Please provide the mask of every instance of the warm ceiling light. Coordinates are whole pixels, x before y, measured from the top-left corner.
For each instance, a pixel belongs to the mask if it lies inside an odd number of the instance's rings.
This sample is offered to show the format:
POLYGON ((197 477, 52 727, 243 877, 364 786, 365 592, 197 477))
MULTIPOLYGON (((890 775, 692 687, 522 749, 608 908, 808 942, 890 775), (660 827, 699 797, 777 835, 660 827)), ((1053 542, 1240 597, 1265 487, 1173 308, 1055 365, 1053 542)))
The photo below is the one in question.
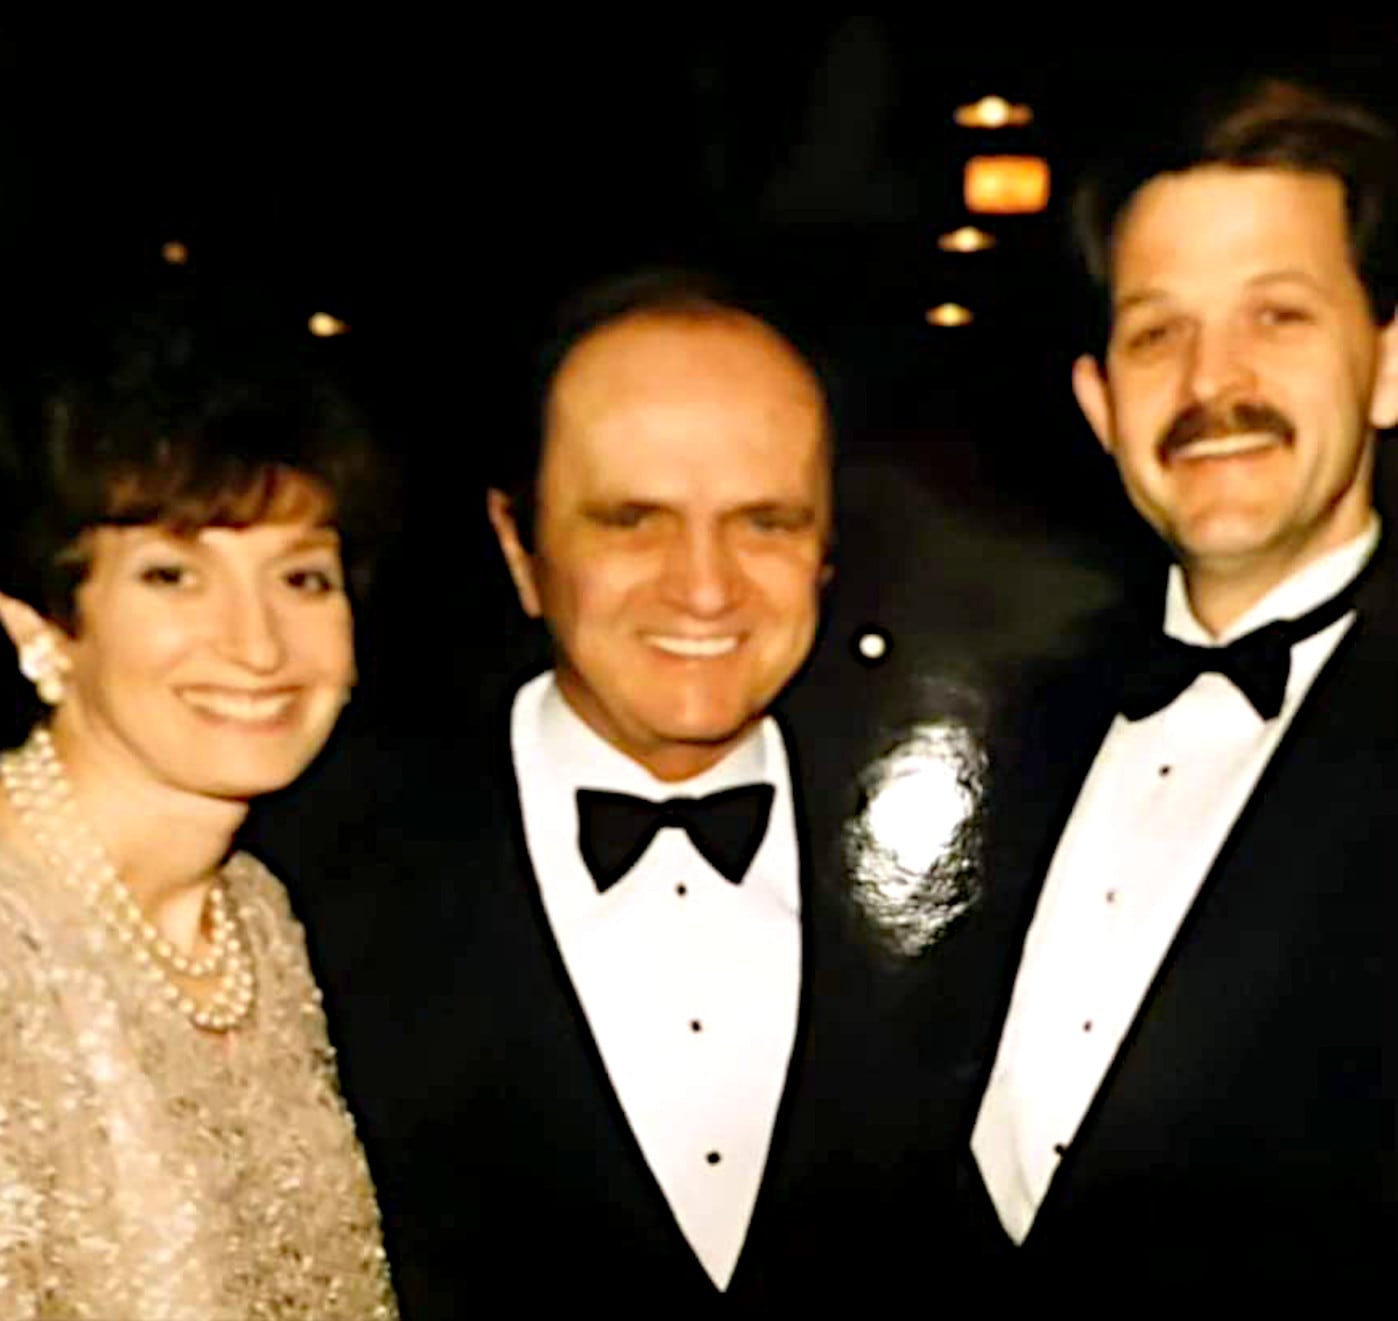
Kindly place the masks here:
POLYGON ((939 237, 937 246, 945 251, 967 253, 981 251, 994 247, 997 240, 987 232, 972 226, 964 226, 939 237))
POLYGON ((955 122, 965 127, 994 129, 1013 125, 1018 126, 1030 123, 1033 117, 1031 107, 1023 104, 1012 104, 998 96, 986 96, 976 102, 961 106, 955 111, 955 122))
POLYGON ((967 325, 974 319, 970 310, 959 304, 947 302, 929 309, 926 314, 928 324, 940 327, 955 327, 967 325))
POLYGON ((966 163, 964 175, 964 196, 967 209, 974 213, 1003 214, 1024 214, 1042 211, 1047 205, 1050 189, 1050 171, 1047 161, 1038 156, 976 156, 966 163))
POLYGON ((309 317, 308 328, 313 336, 325 338, 343 335, 349 332, 350 326, 343 321, 325 312, 318 312, 309 317))
POLYGON ((161 253, 163 260, 169 264, 182 266, 188 263, 189 257, 188 247, 184 243, 177 241, 169 241, 162 246, 161 253))

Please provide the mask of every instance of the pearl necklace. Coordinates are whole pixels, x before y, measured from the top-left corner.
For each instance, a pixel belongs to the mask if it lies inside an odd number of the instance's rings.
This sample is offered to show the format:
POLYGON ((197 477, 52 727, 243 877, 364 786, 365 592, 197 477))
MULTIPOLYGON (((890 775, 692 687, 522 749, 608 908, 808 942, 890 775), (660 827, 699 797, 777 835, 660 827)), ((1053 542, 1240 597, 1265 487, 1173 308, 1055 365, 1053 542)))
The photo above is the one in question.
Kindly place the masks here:
POLYGON ((200 1028, 224 1033, 244 1022, 253 1006, 255 986, 251 963, 231 910, 224 877, 219 875, 209 893, 210 951, 204 958, 190 958, 179 951, 142 913, 96 837, 77 811, 66 775, 47 728, 38 727, 23 747, 0 758, 0 779, 20 823, 39 847, 49 865, 83 897, 147 974, 159 996, 200 1028), (201 980, 217 975, 220 979, 207 1004, 201 1006, 176 983, 175 975, 201 980))

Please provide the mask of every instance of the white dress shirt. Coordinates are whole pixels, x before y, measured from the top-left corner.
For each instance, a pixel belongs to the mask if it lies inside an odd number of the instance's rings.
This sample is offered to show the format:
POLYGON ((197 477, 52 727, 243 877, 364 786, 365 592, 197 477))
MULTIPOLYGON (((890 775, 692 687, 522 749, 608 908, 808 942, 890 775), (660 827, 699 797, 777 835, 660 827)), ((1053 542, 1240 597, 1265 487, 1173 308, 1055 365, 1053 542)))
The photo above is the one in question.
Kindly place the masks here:
MULTIPOLYGON (((1023 949, 1007 1019, 972 1138, 972 1150, 1005 1231, 1017 1244, 1025 1239, 1057 1169, 1206 875, 1306 694, 1354 619, 1353 612, 1293 647, 1291 670, 1281 714, 1265 722, 1227 677, 1204 673, 1166 709, 1133 723, 1118 715, 1095 758, 1055 852, 1023 949)), ((1272 621, 1299 617, 1342 590, 1370 559, 1380 535, 1376 518, 1364 534, 1312 563, 1272 590, 1217 639, 1193 617, 1180 568, 1172 568, 1166 591, 1165 632, 1195 646, 1223 645, 1272 621)))
POLYGON ((521 688, 512 711, 512 745, 527 845, 551 929, 626 1118, 683 1234, 718 1289, 726 1288, 736 1266, 762 1179, 796 1033, 801 972, 799 861, 788 766, 780 731, 770 718, 716 766, 684 782, 662 782, 595 734, 570 708, 549 673, 521 688), (771 783, 775 792, 767 833, 741 885, 733 885, 710 867, 680 828, 662 828, 631 872, 601 895, 579 854, 576 790, 585 786, 659 801, 674 796, 700 797, 755 780, 771 783))

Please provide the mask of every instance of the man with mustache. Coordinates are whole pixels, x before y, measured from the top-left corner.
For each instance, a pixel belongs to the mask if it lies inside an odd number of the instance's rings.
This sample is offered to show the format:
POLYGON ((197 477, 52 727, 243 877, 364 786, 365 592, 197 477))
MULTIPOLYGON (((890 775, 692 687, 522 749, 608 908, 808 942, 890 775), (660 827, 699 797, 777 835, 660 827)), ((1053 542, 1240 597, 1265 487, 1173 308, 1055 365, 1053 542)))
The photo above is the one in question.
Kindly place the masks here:
POLYGON ((1395 974, 1394 804, 1398 801, 1398 624, 1388 546, 1374 509, 1375 433, 1398 422, 1398 344, 1389 240, 1394 190, 1393 137, 1367 112, 1276 82, 1209 110, 1150 159, 1119 161, 1081 191, 1076 217, 1088 264, 1111 298, 1106 355, 1079 357, 1072 372, 1076 398, 1135 506, 1176 557, 1143 639, 1128 631, 1037 702, 1002 785, 996 892, 1020 958, 1004 989, 1000 1035, 974 1123, 968 1173, 992 1242, 1027 1289, 1058 1281, 1083 1293, 1127 1283, 1134 1298, 1231 1283, 1259 1295, 1322 1288, 1331 1301, 1375 1284, 1398 1242, 1395 974))

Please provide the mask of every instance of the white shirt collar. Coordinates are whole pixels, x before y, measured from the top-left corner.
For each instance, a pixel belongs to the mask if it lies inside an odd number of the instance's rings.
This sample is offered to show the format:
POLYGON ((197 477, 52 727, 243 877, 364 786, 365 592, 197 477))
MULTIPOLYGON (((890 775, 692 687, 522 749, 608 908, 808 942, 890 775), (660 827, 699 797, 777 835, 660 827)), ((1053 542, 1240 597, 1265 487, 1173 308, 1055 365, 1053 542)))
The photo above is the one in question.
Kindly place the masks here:
POLYGON ((657 802, 679 794, 698 797, 769 777, 767 739, 777 736, 774 722, 768 717, 719 762, 699 774, 682 781, 661 781, 638 763, 602 738, 575 712, 557 685, 552 675, 540 702, 537 730, 541 748, 545 748, 559 778, 570 785, 628 793, 657 802))
POLYGON ((1377 514, 1373 514, 1364 532, 1300 569, 1268 592, 1216 638, 1198 621, 1189 602, 1183 571, 1177 563, 1170 568, 1167 585, 1164 626, 1165 634, 1196 646, 1222 646, 1274 620, 1297 618, 1339 593, 1362 569, 1377 549, 1381 528, 1377 514))

